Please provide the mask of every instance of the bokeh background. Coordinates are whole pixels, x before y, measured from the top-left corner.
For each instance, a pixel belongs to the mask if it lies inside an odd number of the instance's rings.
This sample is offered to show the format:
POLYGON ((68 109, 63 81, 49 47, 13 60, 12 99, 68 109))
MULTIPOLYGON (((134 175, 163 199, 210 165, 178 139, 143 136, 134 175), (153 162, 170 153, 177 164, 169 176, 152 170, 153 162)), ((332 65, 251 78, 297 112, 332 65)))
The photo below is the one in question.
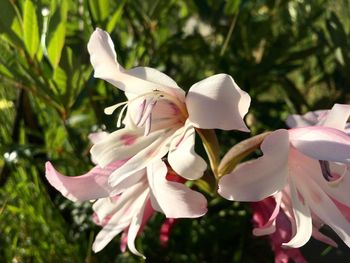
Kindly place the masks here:
MULTIPOLYGON (((350 103, 350 2, 345 0, 99 0, 0 0, 0 262, 139 262, 143 260, 128 253, 120 254, 118 236, 101 252, 95 255, 91 250, 91 245, 99 227, 93 225, 91 218, 91 205, 87 203, 73 203, 65 199, 46 182, 44 175, 44 162, 50 159, 63 174, 78 175, 93 167, 90 160, 88 134, 100 130, 112 131, 116 129, 116 116, 105 116, 103 108, 124 100, 124 95, 108 83, 94 78, 86 46, 93 29, 99 27, 109 32, 115 44, 119 62, 127 69, 139 65, 157 68, 173 78, 186 90, 194 83, 212 74, 225 73, 232 75, 241 88, 248 92, 252 98, 251 108, 246 120, 253 134, 285 127, 284 121, 289 114, 331 108, 334 103, 350 103)), ((160 246, 159 229, 165 217, 159 214, 153 217, 137 241, 137 246, 148 258, 148 262, 273 262, 273 255, 267 239, 252 237, 251 211, 249 205, 225 201, 214 194, 206 194, 209 201, 209 212, 204 218, 179 220, 174 227, 167 247, 160 246)), ((337 250, 315 241, 310 241, 302 250, 306 258, 312 262, 342 262, 350 255, 350 250, 341 245, 337 250)), ((224 153, 237 142, 251 135, 238 132, 217 132, 224 153)))

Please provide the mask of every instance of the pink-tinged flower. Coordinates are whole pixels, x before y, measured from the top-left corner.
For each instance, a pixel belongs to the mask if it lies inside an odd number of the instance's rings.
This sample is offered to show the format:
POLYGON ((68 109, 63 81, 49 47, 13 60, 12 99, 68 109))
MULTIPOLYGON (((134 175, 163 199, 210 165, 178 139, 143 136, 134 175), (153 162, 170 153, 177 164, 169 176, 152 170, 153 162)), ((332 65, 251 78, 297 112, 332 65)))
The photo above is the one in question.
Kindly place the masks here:
MULTIPOLYGON (((275 221, 273 223, 276 229, 273 233, 269 235, 270 242, 275 255, 275 263, 287 263, 291 261, 298 263, 305 263, 307 262, 301 253, 299 249, 295 248, 284 248, 280 246, 284 243, 289 241, 292 236, 292 227, 291 223, 286 215, 283 210, 279 210, 278 214, 275 221)), ((251 207, 253 212, 253 222, 256 227, 252 232, 258 236, 261 228, 264 228, 268 222, 276 207, 276 203, 273 197, 268 197, 261 201, 257 202, 251 203, 251 207)))
POLYGON ((104 248, 111 240, 115 236, 124 231, 127 231, 127 243, 130 251, 137 255, 141 255, 135 248, 134 243, 135 237, 154 210, 164 213, 169 218, 190 218, 199 217, 205 214, 207 210, 207 201, 203 195, 189 188, 181 182, 171 181, 174 176, 168 176, 168 169, 165 163, 160 160, 151 164, 145 169, 139 171, 131 176, 132 180, 128 179, 121 182, 112 188, 107 181, 109 176, 113 170, 118 168, 123 162, 118 161, 104 168, 96 166, 86 174, 80 176, 72 177, 65 176, 56 171, 49 161, 46 164, 46 177, 50 183, 67 198, 73 201, 84 201, 97 199, 93 205, 94 215, 94 221, 104 227, 98 235, 97 235, 92 249, 97 252, 104 248))
MULTIPOLYGON (((94 214, 93 217, 94 222, 104 227, 97 235, 93 245, 93 250, 97 252, 104 248, 116 235, 123 232, 121 247, 123 250, 126 244, 132 253, 143 256, 135 249, 134 241, 137 235, 151 216, 154 210, 161 212, 169 218, 191 218, 203 216, 207 211, 207 201, 203 195, 189 188, 183 184, 185 180, 178 176, 160 159, 151 163, 145 168, 132 174, 132 176, 120 181, 113 187, 108 184, 108 179, 111 173, 123 165, 127 160, 116 161, 102 168, 97 165, 87 173, 81 176, 71 177, 65 176, 56 171, 50 162, 46 162, 46 177, 52 186, 56 188, 63 195, 72 201, 79 201, 96 200, 93 205, 94 214)), ((88 136, 91 141, 98 141, 109 135, 106 133, 99 133, 88 136)))
POLYGON ((305 244, 311 236, 335 246, 333 241, 321 234, 318 230, 323 224, 328 224, 349 247, 350 245, 350 168, 350 138, 345 132, 344 128, 350 114, 350 106, 336 104, 322 121, 322 126, 307 126, 286 130, 282 129, 274 132, 267 136, 261 145, 263 156, 257 159, 240 164, 229 174, 223 177, 219 183, 219 194, 230 200, 245 201, 260 201, 269 196, 275 196, 276 206, 268 222, 254 234, 265 235, 273 233, 276 229, 275 221, 281 207, 290 221, 292 230, 291 240, 281 245, 288 247, 299 247, 305 244))
POLYGON ((231 77, 225 74, 219 74, 205 79, 193 85, 186 96, 185 92, 168 76, 155 69, 146 67, 138 67, 128 70, 119 65, 112 41, 107 32, 97 28, 89 40, 88 49, 95 72, 94 76, 105 80, 124 91, 128 100, 105 109, 105 113, 112 114, 117 108, 122 107, 117 123, 119 127, 123 121, 125 127, 112 133, 105 139, 92 147, 91 152, 93 157, 102 168, 118 160, 127 160, 124 165, 114 171, 110 176, 108 180, 111 186, 114 186, 135 172, 143 169, 150 163, 167 155, 168 161, 174 171, 181 176, 190 180, 199 179, 206 168, 206 162, 194 152, 195 134, 195 128, 210 129, 217 128, 227 130, 235 129, 244 131, 248 130, 244 123, 243 118, 249 109, 250 99, 248 94, 240 89, 231 77))

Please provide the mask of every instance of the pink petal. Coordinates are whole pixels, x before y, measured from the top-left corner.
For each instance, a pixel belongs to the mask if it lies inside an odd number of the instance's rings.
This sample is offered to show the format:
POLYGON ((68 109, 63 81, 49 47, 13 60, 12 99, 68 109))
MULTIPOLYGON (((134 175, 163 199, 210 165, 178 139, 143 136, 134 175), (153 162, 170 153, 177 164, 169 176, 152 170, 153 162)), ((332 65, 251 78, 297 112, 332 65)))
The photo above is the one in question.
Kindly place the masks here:
POLYGON ((297 150, 310 157, 318 160, 322 160, 344 162, 350 162, 350 137, 345 133, 339 130, 327 127, 317 126, 312 127, 298 128, 289 130, 290 136, 290 142, 297 150))
MULTIPOLYGON (((330 167, 332 174, 335 174, 340 177, 334 181, 328 181, 323 178, 321 170, 318 163, 319 162, 313 162, 314 167, 313 169, 314 173, 310 172, 310 176, 316 181, 326 194, 339 202, 344 204, 350 207, 350 172, 345 164, 341 163, 330 163, 330 167)), ((309 165, 311 166, 311 161, 308 161, 309 165)))
POLYGON ((346 245, 350 247, 350 224, 332 200, 322 189, 315 181, 305 178, 303 183, 304 185, 302 194, 309 206, 312 210, 315 215, 326 224, 330 226, 338 235, 343 241, 346 245))
POLYGON ((175 133, 171 142, 169 151, 168 156, 168 161, 174 171, 181 176, 189 180, 195 180, 201 177, 206 169, 207 165, 205 161, 196 153, 194 148, 195 142, 195 131, 192 125, 188 122, 186 122, 186 125, 175 133))
POLYGON ((203 195, 189 188, 185 185, 180 183, 168 181, 166 178, 167 168, 164 162, 160 160, 156 160, 147 167, 147 172, 151 193, 158 203, 159 207, 154 207, 154 209, 159 209, 169 218, 193 218, 203 216, 207 211, 207 201, 203 195))
POLYGON ((309 207, 300 200, 299 194, 295 184, 291 179, 289 183, 290 188, 293 212, 296 226, 296 232, 292 239, 289 242, 281 244, 284 245, 282 246, 295 248, 300 247, 307 243, 311 236, 312 232, 312 220, 311 213, 309 207))
POLYGON ((299 128, 304 127, 318 125, 322 125, 318 123, 323 122, 328 112, 328 110, 319 110, 317 111, 313 111, 305 113, 307 114, 302 115, 292 114, 294 115, 289 115, 286 122, 287 126, 291 128, 299 128))
POLYGON ((49 162, 46 163, 46 177, 50 184, 58 190, 64 196, 72 201, 82 201, 95 199, 109 196, 109 195, 113 189, 108 184, 108 178, 114 169, 116 169, 122 165, 124 161, 118 161, 113 163, 105 168, 101 168, 98 166, 96 166, 86 174, 80 176, 72 177, 65 176, 55 170, 51 163, 49 162))
POLYGON ((328 112, 326 119, 322 126, 324 126, 336 129, 343 131, 345 131, 345 127, 350 115, 350 105, 340 104, 335 104, 332 109, 328 112))
POLYGON ((320 232, 317 228, 313 227, 312 236, 315 239, 329 245, 334 247, 338 247, 337 243, 327 236, 320 232))
POLYGON ((186 103, 189 115, 189 120, 193 123, 195 127, 205 129, 216 129, 230 130, 234 129, 244 131, 249 131, 244 122, 243 118, 247 112, 250 104, 250 97, 247 93, 240 89, 231 76, 224 74, 218 74, 205 79, 193 85, 190 89, 186 98, 186 103))
POLYGON ((274 232, 275 232, 276 228, 275 223, 276 223, 276 219, 280 211, 281 200, 282 198, 282 194, 283 193, 279 192, 278 193, 274 195, 275 201, 275 206, 270 217, 267 221, 266 223, 259 227, 253 229, 253 235, 258 236, 266 235, 271 234, 274 232))
POLYGON ((219 182, 219 188, 218 193, 225 198, 229 200, 246 201, 259 201, 283 189, 288 175, 288 156, 289 148, 288 131, 280 129, 267 136, 261 145, 263 156, 257 159, 243 163, 237 166, 235 170, 229 174, 222 177, 219 182))

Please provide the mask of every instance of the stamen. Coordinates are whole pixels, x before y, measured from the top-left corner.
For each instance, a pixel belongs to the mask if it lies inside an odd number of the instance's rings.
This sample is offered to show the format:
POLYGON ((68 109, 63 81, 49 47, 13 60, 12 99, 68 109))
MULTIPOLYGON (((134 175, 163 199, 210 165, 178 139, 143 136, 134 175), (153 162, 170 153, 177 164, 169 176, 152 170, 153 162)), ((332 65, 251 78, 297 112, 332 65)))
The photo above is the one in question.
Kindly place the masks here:
POLYGON ((104 111, 105 114, 110 115, 118 108, 121 106, 126 104, 127 106, 128 102, 129 101, 125 101, 125 102, 115 104, 115 105, 105 108, 104 111))
POLYGON ((324 177, 326 181, 330 182, 332 180, 333 176, 330 170, 330 166, 328 161, 320 160, 319 161, 320 165, 323 177, 324 177))
POLYGON ((117 128, 120 128, 122 123, 121 124, 122 120, 122 116, 123 116, 125 111, 128 106, 128 104, 125 104, 119 114, 117 122, 117 128))
POLYGON ((141 102, 143 103, 139 105, 139 107, 138 114, 137 114, 135 122, 136 126, 138 126, 141 120, 144 113, 145 108, 146 104, 146 99, 145 99, 141 102))
POLYGON ((137 125, 137 126, 141 127, 145 125, 145 124, 152 112, 157 102, 158 97, 156 98, 151 98, 151 99, 147 104, 144 111, 143 115, 140 121, 137 125))
POLYGON ((152 121, 152 113, 150 113, 146 121, 145 125, 144 136, 146 136, 150 133, 152 121))

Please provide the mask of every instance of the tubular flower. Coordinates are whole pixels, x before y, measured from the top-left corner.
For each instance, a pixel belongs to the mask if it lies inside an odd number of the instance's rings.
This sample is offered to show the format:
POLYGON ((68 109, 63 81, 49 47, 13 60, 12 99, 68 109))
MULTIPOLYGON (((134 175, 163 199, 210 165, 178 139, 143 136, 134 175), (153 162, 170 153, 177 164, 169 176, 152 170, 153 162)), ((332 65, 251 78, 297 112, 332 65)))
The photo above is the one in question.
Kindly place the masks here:
POLYGON ((250 99, 248 94, 240 89, 231 77, 225 74, 214 75, 195 84, 191 87, 187 95, 171 78, 155 69, 146 67, 138 67, 128 70, 124 69, 118 64, 114 46, 108 33, 100 29, 96 29, 89 40, 88 49, 94 69, 94 76, 105 80, 124 91, 128 100, 105 109, 105 114, 112 114, 117 108, 122 107, 118 118, 117 127, 123 123, 125 127, 112 133, 106 138, 92 147, 91 154, 100 167, 105 167, 118 160, 127 160, 121 167, 112 172, 108 180, 112 187, 132 174, 143 169, 150 163, 167 155, 168 161, 172 169, 178 174, 187 179, 192 180, 200 178, 206 168, 206 162, 194 152, 195 128, 210 129, 217 128, 227 130, 233 129, 248 131, 242 119, 249 109, 250 99))
POLYGON ((258 202, 269 196, 273 196, 276 201, 276 205, 267 223, 254 231, 256 235, 265 235, 274 233, 276 229, 275 223, 281 207, 290 221, 292 230, 291 240, 281 245, 288 247, 299 247, 305 244, 311 236, 332 245, 336 245, 333 241, 318 231, 323 224, 328 224, 349 247, 350 245, 350 165, 350 138, 345 130, 350 113, 350 106, 337 104, 330 111, 324 112, 324 116, 315 121, 316 126, 306 126, 286 130, 282 129, 274 132, 267 136, 261 145, 263 156, 257 159, 240 164, 229 174, 223 177, 219 183, 219 194, 230 200, 258 202))
MULTIPOLYGON (((122 166, 127 160, 116 161, 103 168, 97 165, 87 173, 81 176, 71 177, 65 176, 56 171, 50 162, 46 162, 46 177, 52 186, 56 188, 63 195, 72 201, 77 201, 96 200, 93 205, 94 214, 93 217, 94 222, 104 227, 96 237, 93 246, 93 250, 97 252, 101 250, 119 233, 124 232, 121 244, 125 246, 126 243, 132 253, 142 256, 135 248, 134 241, 137 235, 151 216, 154 210, 164 213, 167 218, 192 218, 201 216, 205 214, 207 210, 207 201, 203 195, 189 188, 183 184, 184 180, 181 181, 177 180, 178 176, 160 159, 151 163, 145 168, 132 174, 130 177, 120 181, 114 186, 108 185, 108 179, 112 172, 122 166)), ((108 133, 89 136, 92 141, 97 141, 108 135, 108 133)))

